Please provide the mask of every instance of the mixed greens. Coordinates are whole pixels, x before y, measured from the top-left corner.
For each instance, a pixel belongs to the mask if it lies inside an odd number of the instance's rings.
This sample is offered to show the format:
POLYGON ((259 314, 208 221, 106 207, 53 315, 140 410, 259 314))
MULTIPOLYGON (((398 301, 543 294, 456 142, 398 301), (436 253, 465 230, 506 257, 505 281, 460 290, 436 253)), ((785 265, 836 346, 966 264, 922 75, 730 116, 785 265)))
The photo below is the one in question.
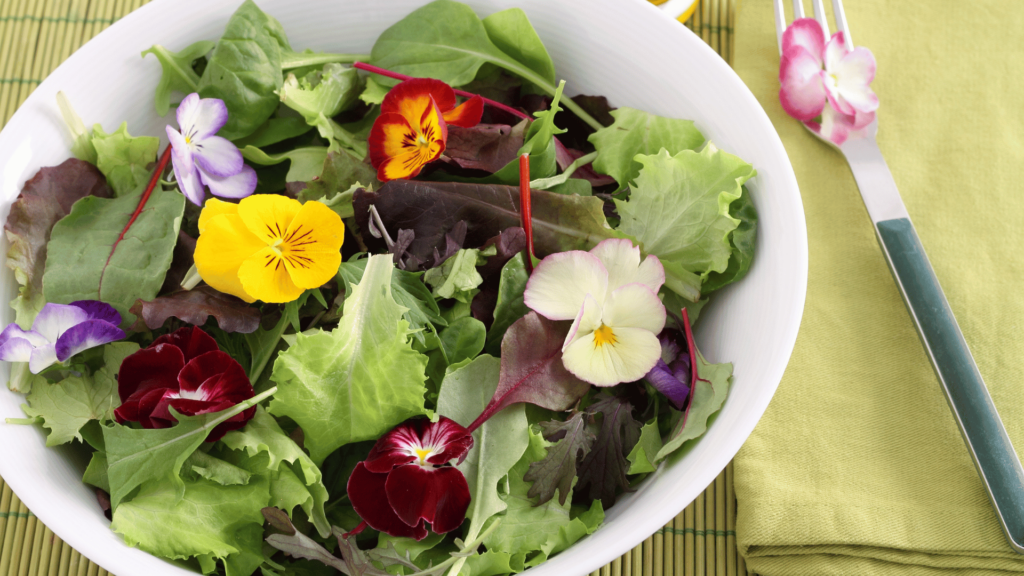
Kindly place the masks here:
POLYGON ((92 456, 84 477, 126 543, 209 574, 437 574, 498 576, 534 567, 600 527, 606 509, 706 428, 729 394, 732 364, 709 364, 695 348, 690 328, 713 291, 744 277, 753 258, 758 216, 743 184, 755 174, 752 166, 710 144, 691 122, 610 105, 603 96, 565 96, 552 61, 522 9, 509 9, 481 19, 463 3, 435 0, 385 30, 368 55, 295 52, 279 22, 248 0, 231 17, 222 37, 172 51, 158 45, 148 50, 164 70, 154 98, 158 115, 176 108, 178 129, 167 126, 172 145, 161 154, 159 138, 87 127, 60 95, 76 158, 42 170, 26 183, 6 222, 8 261, 21 287, 13 302, 17 320, 0 334, 0 359, 13 361, 10 388, 26 395, 25 419, 7 421, 46 427, 48 445, 72 444, 92 456))

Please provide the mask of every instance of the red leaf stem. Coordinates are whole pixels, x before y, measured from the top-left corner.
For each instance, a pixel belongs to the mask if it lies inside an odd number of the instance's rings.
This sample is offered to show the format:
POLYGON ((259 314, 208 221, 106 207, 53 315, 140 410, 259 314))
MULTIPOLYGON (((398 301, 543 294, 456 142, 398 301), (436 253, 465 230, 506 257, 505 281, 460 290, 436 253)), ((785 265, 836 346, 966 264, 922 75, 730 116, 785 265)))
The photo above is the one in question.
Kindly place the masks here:
POLYGON ((686 338, 688 350, 691 361, 691 387, 689 397, 680 428, 681 431, 685 426, 695 393, 696 385, 698 381, 710 382, 704 379, 699 378, 695 345, 692 330, 686 308, 681 309, 683 319, 684 331, 686 338))
POLYGON ((526 254, 525 261, 528 274, 532 274, 533 268, 532 258, 534 253, 533 246, 532 221, 529 154, 522 154, 519 159, 520 185, 520 193, 522 228, 524 229, 526 237, 526 254))
POLYGON ((156 186, 169 161, 171 156, 172 146, 168 144, 158 162, 150 181, 141 197, 137 207, 124 228, 119 235, 113 244, 106 264, 108 265, 118 245, 140 214, 156 186))
MULTIPOLYGON (((474 94, 465 91, 454 89, 455 94, 468 98, 479 97, 488 105, 503 110, 520 118, 532 120, 530 116, 518 110, 493 100, 474 94)), ((394 72, 372 65, 360 62, 354 62, 353 67, 369 72, 403 81, 413 79, 414 77, 394 72)))

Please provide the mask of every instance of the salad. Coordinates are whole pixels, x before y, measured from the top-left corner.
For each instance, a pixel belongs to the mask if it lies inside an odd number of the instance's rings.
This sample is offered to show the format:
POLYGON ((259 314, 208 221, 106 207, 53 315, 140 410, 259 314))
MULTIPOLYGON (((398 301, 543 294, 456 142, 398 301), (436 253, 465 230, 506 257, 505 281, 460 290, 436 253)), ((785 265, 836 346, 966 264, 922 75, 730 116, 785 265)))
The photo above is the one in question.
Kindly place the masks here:
POLYGON ((745 276, 753 258, 757 216, 744 185, 755 169, 707 141, 691 122, 612 105, 602 96, 565 96, 550 57, 522 9, 509 9, 481 19, 461 2, 435 0, 385 30, 368 55, 295 52, 279 22, 248 0, 231 17, 221 38, 171 50, 157 44, 142 54, 164 72, 155 90, 155 112, 168 118, 167 139, 86 125, 62 95, 57 101, 72 136, 72 160, 42 169, 26 183, 7 218, 8 262, 21 288, 12 304, 17 319, 0 333, 0 360, 11 362, 10 390, 25 394, 24 417, 7 423, 43 426, 49 445, 71 444, 90 457, 83 479, 126 543, 208 574, 505 575, 536 566, 600 527, 606 510, 687 443, 701 436, 729 393, 732 365, 708 363, 696 348, 690 327, 714 291, 745 276))

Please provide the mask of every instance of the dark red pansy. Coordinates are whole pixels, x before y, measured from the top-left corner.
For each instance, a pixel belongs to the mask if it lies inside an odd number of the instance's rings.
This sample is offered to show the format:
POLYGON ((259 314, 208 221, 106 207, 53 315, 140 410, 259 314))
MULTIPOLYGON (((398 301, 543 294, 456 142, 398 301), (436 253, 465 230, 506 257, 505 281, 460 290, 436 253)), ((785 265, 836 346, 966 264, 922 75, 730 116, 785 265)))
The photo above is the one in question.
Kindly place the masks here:
MULTIPOLYGON (((125 358, 118 373, 118 389, 122 404, 114 411, 118 423, 137 421, 145 428, 168 428, 176 422, 169 409, 185 415, 195 415, 222 411, 254 396, 253 388, 243 368, 228 354, 219 350, 215 340, 199 328, 187 327, 157 338, 150 346, 125 358)), ((243 427, 255 414, 255 406, 219 424, 208 436, 207 442, 219 440, 226 432, 243 427)))
POLYGON ((442 534, 458 528, 464 520, 471 498, 467 482, 460 470, 448 464, 451 460, 462 462, 473 444, 473 436, 463 427, 445 416, 435 423, 425 418, 416 418, 405 421, 378 440, 365 461, 358 463, 349 479, 347 489, 350 502, 366 525, 393 536, 422 540, 429 533, 424 523, 429 523, 433 532, 442 534))

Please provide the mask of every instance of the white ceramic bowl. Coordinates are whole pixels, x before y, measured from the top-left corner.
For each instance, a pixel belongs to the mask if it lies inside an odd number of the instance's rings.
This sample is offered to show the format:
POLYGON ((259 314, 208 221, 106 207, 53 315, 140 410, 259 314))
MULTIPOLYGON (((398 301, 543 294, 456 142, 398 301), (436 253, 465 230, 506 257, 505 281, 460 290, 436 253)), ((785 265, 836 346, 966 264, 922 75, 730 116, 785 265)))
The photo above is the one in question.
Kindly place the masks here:
MULTIPOLYGON (((643 0, 468 0, 481 16, 512 6, 524 8, 553 57, 559 75, 567 80, 567 93, 605 94, 613 105, 643 109, 659 115, 691 119, 718 146, 752 163, 759 173, 748 185, 760 216, 756 260, 747 278, 717 294, 702 316, 697 336, 702 351, 711 361, 735 364, 735 381, 728 400, 706 435, 649 477, 636 492, 626 495, 609 511, 604 525, 594 534, 530 572, 532 576, 586 574, 612 560, 654 532, 693 500, 732 459, 766 408, 784 372, 796 338, 806 293, 807 247, 804 217, 796 181, 780 139, 758 102, 725 62, 696 36, 643 0)), ((70 141, 56 106, 55 93, 64 91, 88 126, 99 121, 109 132, 126 119, 131 133, 164 136, 164 125, 174 120, 155 115, 152 96, 161 71, 155 58, 142 59, 138 54, 156 42, 176 51, 199 39, 217 39, 240 0, 156 0, 121 20, 76 52, 37 88, 0 135, 0 197, 4 219, 24 182, 43 166, 56 165, 70 156, 70 141)), ((116 576, 165 576, 190 574, 183 569, 125 545, 100 512, 93 490, 80 482, 85 462, 70 449, 46 449, 41 428, 0 424, 0 475, 39 518, 66 542, 116 576)), ((259 0, 260 7, 280 20, 295 48, 367 54, 378 34, 427 0, 259 0)), ((0 418, 21 417, 22 397, 0 386, 0 418)), ((16 285, 10 270, 3 268, 0 278, 5 303, 15 296, 16 285)), ((4 326, 13 320, 13 313, 3 305, 0 320, 4 326)))

